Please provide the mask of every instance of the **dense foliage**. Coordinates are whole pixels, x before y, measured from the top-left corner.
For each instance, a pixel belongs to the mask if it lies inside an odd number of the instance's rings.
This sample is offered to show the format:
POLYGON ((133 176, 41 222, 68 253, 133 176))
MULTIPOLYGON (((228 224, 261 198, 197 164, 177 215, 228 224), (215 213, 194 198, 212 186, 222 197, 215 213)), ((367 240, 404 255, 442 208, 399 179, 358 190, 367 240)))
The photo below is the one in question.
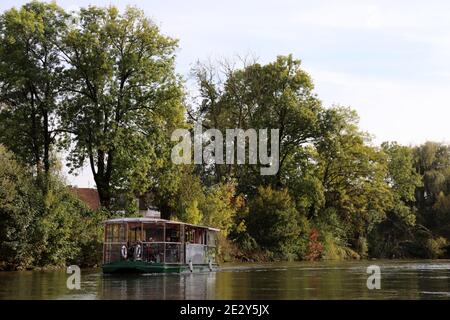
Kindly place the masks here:
POLYGON ((201 122, 205 128, 280 128, 280 164, 278 173, 272 177, 259 175, 258 165, 223 164, 196 168, 205 190, 231 180, 236 182, 236 196, 243 202, 235 211, 234 224, 227 238, 238 248, 236 256, 248 259, 323 259, 382 257, 442 257, 447 255, 450 217, 449 176, 450 155, 448 145, 427 143, 422 146, 402 146, 394 142, 386 142, 379 146, 374 145, 369 134, 359 130, 357 114, 349 108, 340 106, 324 107, 314 93, 312 79, 300 68, 300 61, 289 56, 281 57, 266 65, 251 63, 235 69, 226 64, 217 67, 199 64, 193 71, 201 93, 196 99, 198 106, 188 112, 192 122, 201 122))
POLYGON ((102 220, 113 215, 119 197, 132 200, 138 195, 149 194, 165 217, 191 223, 211 225, 221 229, 222 257, 226 259, 267 260, 430 257, 437 258, 449 255, 450 225, 450 146, 431 141, 419 146, 403 146, 395 142, 386 142, 377 147, 369 135, 359 129, 357 113, 347 107, 337 106, 325 107, 315 93, 312 79, 301 67, 301 62, 290 55, 277 57, 272 63, 245 62, 240 68, 226 62, 217 66, 198 63, 193 70, 198 95, 187 98, 180 77, 174 72, 176 40, 162 35, 158 27, 139 10, 131 7, 120 13, 115 7, 101 8, 91 6, 69 14, 55 4, 34 1, 17 9, 6 10, 0 17, 0 270, 48 266, 61 266, 70 263, 93 265, 98 264, 101 254, 102 220), (169 136, 175 128, 189 128, 201 123, 205 129, 279 129, 280 162, 276 175, 260 175, 261 164, 240 164, 176 165, 170 161, 172 142, 169 136), (58 155, 61 151, 68 155, 68 164, 73 170, 89 163, 100 196, 102 210, 95 212, 90 210, 74 195, 61 177, 58 155))
POLYGON ((20 163, 13 153, 7 150, 4 146, 0 145, 0 269, 19 269, 32 267, 63 266, 72 262, 81 265, 96 265, 101 259, 102 225, 105 215, 102 211, 98 212, 92 212, 77 198, 70 191, 68 187, 57 174, 50 172, 49 177, 52 181, 50 189, 44 194, 40 190, 32 171, 20 163))

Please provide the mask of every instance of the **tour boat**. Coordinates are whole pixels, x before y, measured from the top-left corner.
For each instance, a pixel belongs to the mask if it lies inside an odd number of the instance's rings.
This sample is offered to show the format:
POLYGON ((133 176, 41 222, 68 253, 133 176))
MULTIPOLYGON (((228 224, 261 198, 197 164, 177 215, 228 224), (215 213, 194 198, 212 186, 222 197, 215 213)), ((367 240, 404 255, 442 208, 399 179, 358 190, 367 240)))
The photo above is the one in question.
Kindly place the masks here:
POLYGON ((154 273, 209 271, 213 271, 217 266, 217 237, 219 229, 157 218, 141 217, 139 218, 118 218, 105 221, 105 227, 103 253, 103 263, 102 268, 104 273, 118 273, 129 272, 154 273))

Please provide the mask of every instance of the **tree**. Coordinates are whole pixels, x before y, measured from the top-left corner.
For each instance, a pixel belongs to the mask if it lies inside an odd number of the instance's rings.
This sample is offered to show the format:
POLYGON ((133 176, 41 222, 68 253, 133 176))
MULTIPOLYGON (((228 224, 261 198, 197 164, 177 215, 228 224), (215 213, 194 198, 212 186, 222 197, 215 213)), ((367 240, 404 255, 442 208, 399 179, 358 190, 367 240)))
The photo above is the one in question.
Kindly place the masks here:
POLYGON ((103 238, 103 229, 102 222, 107 216, 101 211, 92 213, 75 195, 71 193, 58 172, 59 167, 54 165, 47 178, 51 180, 46 194, 41 193, 37 185, 36 179, 30 169, 22 164, 13 153, 7 150, 4 146, 0 145, 0 270, 5 269, 12 270, 30 268, 38 266, 64 266, 69 263, 75 262, 80 265, 97 265, 101 260, 101 249, 103 238))
POLYGON ((56 113, 60 106, 59 96, 61 87, 63 65, 59 55, 58 46, 61 36, 65 29, 65 20, 67 16, 64 11, 54 3, 45 3, 34 1, 23 6, 19 9, 14 8, 3 13, 0 18, 0 142, 4 144, 26 163, 35 166, 38 176, 44 173, 42 184, 43 191, 47 190, 46 177, 51 169, 52 161, 51 157, 60 128, 56 113))
POLYGON ((34 241, 38 239, 35 232, 35 223, 37 218, 40 214, 42 206, 39 202, 39 193, 34 184, 31 173, 23 166, 17 160, 13 153, 7 150, 4 146, 0 145, 0 269, 7 269, 26 268, 36 263, 37 258, 33 247, 34 241))
POLYGON ((438 195, 436 203, 433 206, 433 208, 436 212, 437 217, 436 218, 441 227, 447 227, 449 232, 450 230, 449 226, 450 222, 450 194, 445 196, 444 192, 440 192, 440 194, 438 195))
POLYGON ((212 174, 216 176, 215 182, 220 182, 223 177, 235 176, 239 182, 238 191, 247 194, 256 194, 258 184, 271 185, 277 188, 286 187, 292 180, 292 172, 286 169, 298 170, 293 163, 303 157, 305 152, 305 147, 317 138, 317 125, 318 115, 322 109, 320 102, 313 93, 313 84, 309 75, 300 67, 301 62, 290 56, 279 56, 274 62, 264 65, 255 62, 244 66, 242 69, 234 69, 228 64, 223 72, 225 79, 221 81, 220 72, 217 68, 199 64, 194 73, 198 83, 200 95, 197 115, 192 117, 196 120, 202 120, 203 125, 207 128, 216 128, 224 131, 229 128, 254 129, 279 129, 279 169, 275 175, 260 176, 259 169, 262 165, 247 164, 243 165, 215 165, 212 174))
POLYGON ((388 182, 394 195, 394 202, 398 211, 396 213, 400 218, 404 220, 406 224, 413 225, 415 224, 415 210, 414 206, 415 202, 415 195, 416 189, 422 186, 422 181, 420 175, 414 170, 414 160, 412 150, 406 146, 402 146, 396 143, 390 143, 384 142, 382 146, 383 151, 388 155, 388 182), (400 209, 401 206, 405 209, 400 209))
POLYGON ((249 212, 247 220, 247 229, 251 237, 255 239, 260 248, 272 252, 275 258, 288 259, 296 258, 302 246, 300 244, 302 237, 306 238, 308 230, 307 225, 294 207, 287 190, 275 190, 270 187, 259 187, 258 194, 249 204, 249 212))
POLYGON ((381 145, 383 151, 387 157, 388 174, 386 179, 393 197, 393 206, 386 212, 386 218, 375 228, 370 236, 370 250, 372 256, 388 258, 397 257, 403 257, 411 255, 411 247, 415 237, 416 225, 416 218, 415 195, 416 189, 422 186, 421 176, 415 171, 414 164, 414 159, 412 149, 398 144, 394 142, 386 142, 381 145))
POLYGON ((188 223, 197 224, 201 222, 204 216, 198 206, 205 201, 205 196, 201 182, 199 177, 192 172, 192 168, 188 167, 182 173, 178 187, 174 193, 170 195, 171 200, 169 203, 172 213, 172 217, 188 223))
POLYGON ((235 181, 228 181, 230 182, 220 183, 213 186, 206 192, 204 201, 199 206, 203 216, 202 221, 205 225, 209 225, 221 229, 222 235, 227 236, 233 226, 234 218, 235 215, 241 202, 240 196, 236 196, 236 185, 235 181))
POLYGON ((74 144, 69 157, 72 168, 78 168, 88 159, 97 187, 102 205, 108 209, 117 190, 139 193, 145 191, 156 184, 151 172, 163 167, 168 158, 163 158, 159 155, 169 154, 166 149, 170 148, 169 133, 183 122, 182 89, 178 76, 174 73, 174 51, 176 47, 176 41, 161 34, 157 26, 144 15, 143 11, 129 6, 122 15, 115 7, 101 8, 92 7, 81 9, 73 25, 69 27, 60 51, 69 67, 65 75, 67 79, 66 87, 65 108, 62 117, 67 130, 73 133, 70 141, 74 144))
MULTIPOLYGON (((88 264, 88 258, 93 255, 98 257, 98 252, 88 252, 87 244, 91 245, 96 244, 95 250, 101 250, 101 245, 103 241, 103 237, 99 235, 99 230, 102 235, 102 220, 98 218, 102 216, 102 212, 95 213, 89 210, 83 202, 74 194, 69 189, 60 175, 59 170, 52 170, 49 176, 51 180, 51 187, 48 191, 45 196, 40 199, 42 210, 39 216, 35 223, 36 232, 39 236, 39 241, 34 242, 33 251, 38 258, 37 265, 46 266, 64 266, 68 263, 73 262, 81 255, 85 256, 85 260, 76 262, 84 265, 88 264), (91 223, 96 223, 95 227, 91 223)), ((99 263, 98 259, 92 263, 94 264, 99 263)))
POLYGON ((322 138, 317 144, 317 175, 322 182, 325 198, 324 208, 320 214, 325 214, 334 208, 345 230, 345 240, 362 255, 366 255, 365 238, 374 226, 383 220, 387 211, 393 206, 393 198, 386 180, 387 172, 386 158, 381 152, 368 144, 370 141, 368 136, 359 130, 357 125, 358 119, 356 113, 347 108, 337 107, 326 110, 321 120, 322 138))
POLYGON ((450 216, 448 213, 448 200, 450 193, 450 147, 444 144, 431 142, 426 143, 413 149, 416 171, 420 174, 423 181, 422 185, 416 189, 416 207, 418 208, 417 217, 417 224, 420 228, 415 237, 419 243, 418 253, 424 255, 431 257, 440 257, 444 252, 441 248, 448 246, 448 241, 450 234, 450 216))
POLYGON ((418 217, 421 223, 425 225, 431 226, 432 221, 428 219, 432 214, 433 209, 432 208, 440 193, 449 194, 450 192, 450 147, 442 144, 430 142, 424 144, 415 148, 414 149, 415 167, 417 172, 422 176, 423 181, 423 185, 416 190, 416 196, 418 208, 420 209, 421 215, 418 217))

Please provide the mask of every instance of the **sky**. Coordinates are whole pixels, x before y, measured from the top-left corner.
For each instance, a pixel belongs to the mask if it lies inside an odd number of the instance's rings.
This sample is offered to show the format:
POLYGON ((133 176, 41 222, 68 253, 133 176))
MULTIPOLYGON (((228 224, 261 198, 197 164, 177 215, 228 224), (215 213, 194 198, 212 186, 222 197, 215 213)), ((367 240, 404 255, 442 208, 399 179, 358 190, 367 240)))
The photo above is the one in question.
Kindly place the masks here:
MULTIPOLYGON (((134 5, 140 8, 159 25, 162 33, 179 39, 179 49, 177 53, 177 71, 187 79, 191 67, 197 60, 232 59, 238 56, 256 57, 261 64, 271 62, 279 55, 291 54, 302 61, 302 66, 311 76, 315 84, 315 91, 326 107, 335 104, 352 107, 360 115, 360 127, 374 136, 374 142, 393 141, 409 145, 419 144, 429 140, 450 143, 450 1, 367 1, 361 0, 317 1, 289 0, 274 1, 243 1, 229 0, 225 1, 199 0, 182 1, 158 0, 143 1, 113 0, 106 1, 82 0, 72 1, 60 0, 58 4, 69 11, 90 5, 107 6, 111 4, 123 9, 128 5, 134 5)), ((69 182, 79 186, 94 186, 89 169, 84 169, 77 177, 69 176, 69 182)), ((28 1, 9 1, 0 3, 0 11, 21 5, 28 1)))

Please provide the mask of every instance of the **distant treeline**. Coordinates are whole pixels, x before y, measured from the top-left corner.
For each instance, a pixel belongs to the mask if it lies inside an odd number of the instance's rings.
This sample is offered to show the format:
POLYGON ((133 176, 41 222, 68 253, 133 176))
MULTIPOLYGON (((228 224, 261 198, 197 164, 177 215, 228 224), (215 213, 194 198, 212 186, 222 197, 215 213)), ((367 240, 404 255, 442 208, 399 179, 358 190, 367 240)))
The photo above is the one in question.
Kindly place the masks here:
POLYGON ((197 63, 190 74, 196 82, 195 94, 189 94, 174 67, 177 41, 161 34, 157 26, 138 9, 131 7, 121 13, 115 8, 88 7, 69 14, 55 4, 33 1, 19 8, 5 11, 0 18, 0 270, 71 264, 94 265, 100 262, 102 220, 113 215, 124 201, 129 215, 136 215, 135 196, 150 193, 164 217, 219 227, 222 231, 221 255, 223 260, 280 260, 362 258, 445 257, 450 237, 450 146, 430 142, 420 146, 403 146, 391 141, 375 146, 368 134, 359 130, 357 113, 347 107, 338 106, 324 107, 314 92, 313 81, 292 56, 279 56, 273 63, 261 64, 256 61, 226 62, 214 64, 197 63), (175 128, 191 128, 200 121, 205 128, 215 128, 225 132, 227 128, 279 129, 280 162, 277 175, 260 176, 260 165, 244 164, 175 165, 169 156, 175 143, 169 139, 175 128), (75 171, 86 163, 90 166, 99 194, 103 210, 92 212, 70 192, 60 173, 60 152, 68 155, 68 165, 75 171))

